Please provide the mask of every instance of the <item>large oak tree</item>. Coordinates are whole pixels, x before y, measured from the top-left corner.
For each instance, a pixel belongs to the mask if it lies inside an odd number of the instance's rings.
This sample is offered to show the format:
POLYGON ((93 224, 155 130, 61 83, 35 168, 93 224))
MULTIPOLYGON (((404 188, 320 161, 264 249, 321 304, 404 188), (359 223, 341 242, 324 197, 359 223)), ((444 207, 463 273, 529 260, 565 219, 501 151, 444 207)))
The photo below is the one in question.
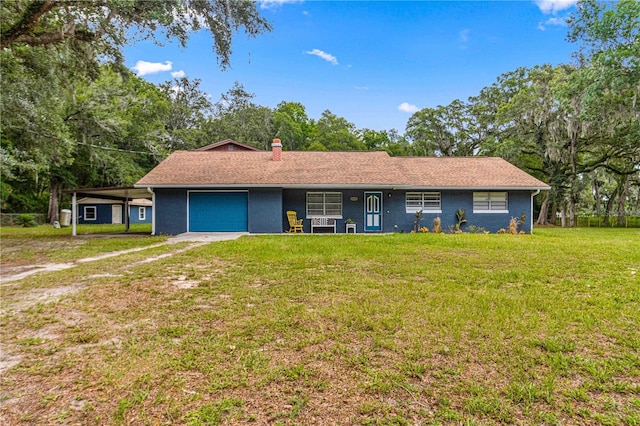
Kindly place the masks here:
MULTIPOLYGON (((136 131, 120 110, 105 110, 100 103, 82 102, 82 94, 108 93, 92 83, 103 77, 102 65, 110 61, 126 80, 134 77, 122 65, 122 47, 148 38, 159 44, 174 40, 184 46, 193 32, 202 29, 208 30, 212 36, 213 52, 223 70, 229 66, 234 34, 242 31, 251 37, 270 30, 270 25, 258 12, 256 3, 248 0, 111 0, 107 1, 95 0, 7 0, 0 3, 0 63, 2 74, 2 130, 0 136, 2 163, 2 199, 4 208, 7 199, 26 188, 34 188, 38 194, 44 194, 43 185, 48 187, 50 195, 49 221, 57 220, 57 203, 60 188, 76 181, 70 173, 70 167, 85 150, 88 158, 106 158, 103 154, 127 143, 125 137, 136 131), (67 113, 70 107, 82 106, 82 110, 72 114, 67 113)), ((171 149, 173 140, 182 136, 168 116, 166 123, 170 130, 154 129, 155 134, 167 133, 165 146, 171 149)), ((115 183, 112 175, 97 184, 124 183, 132 178, 127 174, 115 183)), ((167 101, 155 96, 144 98, 147 104, 167 101)), ((149 105, 140 111, 163 111, 162 107, 149 105)), ((144 149, 155 155, 160 145, 153 144, 144 149)), ((109 105, 114 100, 106 98, 102 105, 109 105)), ((138 121, 139 130, 148 127, 138 121)), ((150 133, 148 140, 158 140, 150 133)), ((155 116, 150 122, 158 123, 155 116)), ((176 104, 170 110, 176 112, 176 104)))

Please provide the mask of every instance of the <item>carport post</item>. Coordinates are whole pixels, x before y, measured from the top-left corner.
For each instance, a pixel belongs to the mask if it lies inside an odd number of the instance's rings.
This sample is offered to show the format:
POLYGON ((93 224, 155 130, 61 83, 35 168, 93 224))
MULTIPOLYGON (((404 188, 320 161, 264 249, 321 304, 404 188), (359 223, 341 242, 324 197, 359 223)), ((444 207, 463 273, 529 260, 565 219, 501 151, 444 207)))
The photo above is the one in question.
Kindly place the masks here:
POLYGON ((76 236, 77 234, 76 230, 77 212, 77 196, 76 192, 74 192, 72 198, 72 236, 76 236))
POLYGON ((130 223, 129 208, 130 210, 129 202, 128 191, 125 191, 125 200, 124 204, 125 212, 125 232, 129 233, 130 227, 130 223))

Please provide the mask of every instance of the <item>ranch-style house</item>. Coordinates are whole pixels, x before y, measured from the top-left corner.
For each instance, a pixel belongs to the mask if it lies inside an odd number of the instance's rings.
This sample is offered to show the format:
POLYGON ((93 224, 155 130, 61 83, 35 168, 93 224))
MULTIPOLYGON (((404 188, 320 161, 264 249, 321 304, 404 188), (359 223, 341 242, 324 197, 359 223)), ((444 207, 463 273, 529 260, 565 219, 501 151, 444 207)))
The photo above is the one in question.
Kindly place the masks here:
POLYGON ((385 152, 315 152, 283 151, 280 140, 274 139, 271 151, 262 151, 228 140, 193 151, 175 151, 133 186, 153 195, 153 234, 177 234, 187 232, 225 232, 282 233, 291 230, 287 212, 293 210, 301 221, 304 232, 370 233, 409 232, 414 228, 417 212, 422 211, 421 223, 430 229, 434 218, 440 217, 442 230, 449 230, 458 223, 457 212, 464 209, 466 222, 463 227, 474 226, 492 232, 508 227, 511 218, 525 219, 519 229, 531 233, 533 226, 533 197, 542 190, 550 189, 548 185, 500 158, 486 157, 391 157, 385 152))

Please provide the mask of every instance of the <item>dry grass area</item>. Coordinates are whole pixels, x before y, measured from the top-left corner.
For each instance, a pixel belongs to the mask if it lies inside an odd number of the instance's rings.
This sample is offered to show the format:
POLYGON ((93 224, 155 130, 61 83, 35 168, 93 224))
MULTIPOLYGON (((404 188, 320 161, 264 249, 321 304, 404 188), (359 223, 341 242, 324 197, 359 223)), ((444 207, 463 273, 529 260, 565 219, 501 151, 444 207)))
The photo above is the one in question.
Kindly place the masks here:
POLYGON ((337 424, 387 425, 422 424, 571 424, 640 425, 640 233, 636 230, 544 230, 533 236, 402 234, 379 236, 255 236, 201 246, 150 263, 142 260, 169 248, 154 248, 34 277, 2 288, 0 418, 7 424, 337 424))
POLYGON ((0 227, 2 269, 0 269, 0 279, 4 280, 10 277, 23 273, 40 269, 63 269, 84 258, 130 249, 152 246, 166 241, 167 237, 149 237, 150 227, 146 224, 132 225, 131 233, 125 234, 123 225, 78 225, 78 236, 72 237, 70 228, 56 228, 46 225, 34 228, 0 227))

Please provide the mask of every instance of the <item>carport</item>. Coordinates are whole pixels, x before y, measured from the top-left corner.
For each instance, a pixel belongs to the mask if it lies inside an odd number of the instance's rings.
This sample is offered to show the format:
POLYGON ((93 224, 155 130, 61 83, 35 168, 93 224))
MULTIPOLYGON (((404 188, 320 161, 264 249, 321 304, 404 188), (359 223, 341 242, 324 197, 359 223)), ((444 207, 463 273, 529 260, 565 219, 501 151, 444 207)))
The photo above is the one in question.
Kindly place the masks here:
POLYGON ((130 214, 128 206, 131 199, 147 199, 152 201, 152 235, 155 235, 155 198, 153 192, 145 188, 123 187, 109 187, 105 188, 72 189, 62 191, 72 195, 72 235, 77 236, 78 204, 78 199, 84 197, 96 198, 105 200, 120 201, 124 203, 125 219, 125 232, 129 232, 130 222, 130 214))

